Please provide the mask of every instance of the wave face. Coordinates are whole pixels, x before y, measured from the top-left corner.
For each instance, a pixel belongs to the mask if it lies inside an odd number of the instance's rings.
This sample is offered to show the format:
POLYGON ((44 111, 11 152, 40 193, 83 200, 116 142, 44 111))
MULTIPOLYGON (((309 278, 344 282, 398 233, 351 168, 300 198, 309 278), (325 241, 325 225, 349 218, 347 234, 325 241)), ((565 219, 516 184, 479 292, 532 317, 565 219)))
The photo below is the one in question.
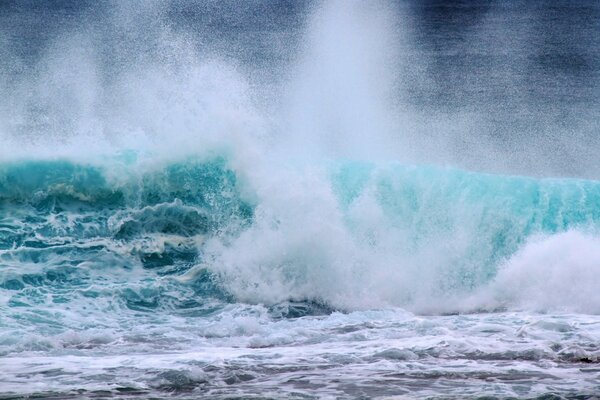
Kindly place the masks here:
POLYGON ((529 178, 480 174, 453 169, 344 161, 242 178, 225 156, 203 159, 191 157, 143 168, 123 161, 88 164, 65 161, 19 161, 0 166, 1 287, 6 289, 4 304, 15 310, 57 302, 99 307, 131 309, 182 309, 213 301, 277 304, 293 301, 330 309, 353 310, 392 305, 427 313, 524 308, 600 312, 600 298, 593 293, 599 256, 594 235, 600 220, 600 183, 582 180, 529 178), (573 268, 581 270, 584 280, 577 288, 562 277, 571 275, 573 268), (540 275, 551 277, 539 283, 540 275))

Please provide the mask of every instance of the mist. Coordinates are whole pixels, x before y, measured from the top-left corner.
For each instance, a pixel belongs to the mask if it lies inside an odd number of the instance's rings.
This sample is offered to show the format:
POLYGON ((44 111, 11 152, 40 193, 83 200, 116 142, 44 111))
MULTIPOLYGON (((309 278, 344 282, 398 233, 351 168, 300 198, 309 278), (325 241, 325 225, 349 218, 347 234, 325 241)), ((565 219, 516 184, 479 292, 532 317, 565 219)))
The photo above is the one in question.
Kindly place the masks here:
POLYGON ((390 159, 409 164, 430 164, 497 173, 536 176, 599 177, 600 165, 594 151, 599 145, 598 132, 600 56, 593 39, 598 31, 598 8, 585 2, 569 5, 504 3, 388 2, 292 2, 282 1, 272 4, 254 0, 241 5, 230 2, 164 2, 59 3, 52 12, 43 4, 9 2, 3 3, 0 88, 5 95, 0 102, 0 133, 5 144, 3 154, 14 156, 21 148, 42 155, 74 152, 65 149, 89 142, 97 153, 110 153, 144 141, 157 148, 166 138, 177 147, 202 149, 213 146, 238 147, 278 144, 306 156, 321 158, 390 159), (18 39, 30 34, 27 47, 18 39), (246 140, 257 144, 236 145, 246 140), (555 23, 557 15, 566 15, 555 23))

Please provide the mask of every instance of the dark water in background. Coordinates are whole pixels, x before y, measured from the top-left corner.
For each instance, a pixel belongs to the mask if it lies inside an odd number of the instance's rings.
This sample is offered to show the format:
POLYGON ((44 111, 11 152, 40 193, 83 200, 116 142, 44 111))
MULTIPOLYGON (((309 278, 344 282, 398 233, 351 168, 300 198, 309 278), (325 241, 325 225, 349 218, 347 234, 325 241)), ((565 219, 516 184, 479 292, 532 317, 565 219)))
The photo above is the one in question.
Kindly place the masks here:
POLYGON ((0 398, 199 398, 387 398, 594 398, 599 395, 600 325, 600 182, 600 106, 600 3, 589 2, 134 1, 0 1, 0 398))
MULTIPOLYGON (((450 163, 477 169, 533 175, 561 175, 597 178, 600 172, 595 150, 600 145, 598 131, 600 92, 600 50, 596 43, 600 34, 600 6, 594 1, 555 2, 549 1, 522 2, 482 1, 467 2, 441 1, 409 2, 393 2, 395 44, 400 56, 393 68, 394 104, 412 116, 409 126, 404 121, 399 123, 395 134, 403 138, 403 147, 416 149, 404 157, 419 161, 450 163), (494 152, 494 157, 480 157, 483 142, 487 153, 494 152), (439 151, 439 145, 450 149, 445 152, 439 151)), ((34 70, 48 47, 65 35, 81 32, 94 48, 102 79, 109 81, 120 68, 129 68, 132 60, 144 54, 150 57, 161 57, 156 43, 164 26, 184 35, 198 51, 234 62, 270 103, 280 96, 279 83, 290 78, 290 66, 297 60, 308 16, 317 3, 309 1, 188 2, 180 1, 116 5, 110 2, 71 2, 4 1, 1 5, 3 46, 2 73, 6 82, 18 81, 24 72, 34 70)))
POLYGON ((414 7, 415 14, 414 41, 416 49, 428 59, 426 84, 421 83, 415 91, 415 105, 450 113, 462 113, 478 122, 468 127, 463 139, 468 145, 481 135, 489 137, 494 147, 507 148, 507 165, 513 164, 518 169, 589 176, 596 176, 598 167, 593 155, 597 146, 600 60, 599 48, 594 43, 599 35, 598 4, 593 2, 477 2, 453 3, 441 2, 414 7), (538 148, 530 154, 522 148, 538 148))

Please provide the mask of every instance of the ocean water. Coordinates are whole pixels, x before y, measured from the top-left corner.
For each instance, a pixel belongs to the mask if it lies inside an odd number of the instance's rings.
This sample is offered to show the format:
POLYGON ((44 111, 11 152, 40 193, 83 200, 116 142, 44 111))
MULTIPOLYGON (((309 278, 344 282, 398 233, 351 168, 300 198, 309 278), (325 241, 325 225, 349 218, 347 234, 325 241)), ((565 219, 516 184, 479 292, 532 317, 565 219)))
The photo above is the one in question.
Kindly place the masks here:
POLYGON ((597 47, 599 6, 591 3, 417 2, 354 1, 296 2, 255 0, 246 3, 209 1, 0 3, 0 285, 0 399, 275 398, 587 399, 600 398, 600 166, 597 161, 599 108, 600 53, 597 47))

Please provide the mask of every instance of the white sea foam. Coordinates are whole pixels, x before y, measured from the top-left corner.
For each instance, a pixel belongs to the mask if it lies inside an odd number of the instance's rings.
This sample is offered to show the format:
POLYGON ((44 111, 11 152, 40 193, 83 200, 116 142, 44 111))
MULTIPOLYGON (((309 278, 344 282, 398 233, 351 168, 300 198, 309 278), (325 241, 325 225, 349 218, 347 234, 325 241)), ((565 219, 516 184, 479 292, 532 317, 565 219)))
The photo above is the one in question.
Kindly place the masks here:
POLYGON ((600 237, 595 234, 572 230, 562 233, 533 237, 515 254, 500 266, 498 274, 488 287, 482 290, 486 293, 480 294, 478 300, 480 305, 514 308, 537 311, 556 311, 600 314, 600 294, 597 289, 600 285, 600 237))
MULTIPOLYGON (((106 206, 68 185, 52 183, 53 192, 41 187, 53 164, 41 164, 41 175, 24 173, 25 190, 15 184, 23 214, 5 216, 1 232, 15 242, 0 250, 1 272, 0 392, 27 395, 52 392, 140 390, 141 396, 187 393, 198 396, 274 395, 339 397, 492 395, 504 397, 530 397, 550 392, 591 394, 598 391, 597 370, 586 366, 599 361, 600 267, 596 182, 487 175, 444 167, 407 165, 409 155, 420 154, 419 162, 429 162, 427 151, 402 147, 411 120, 398 112, 401 98, 390 96, 397 84, 398 43, 395 8, 386 2, 335 1, 317 4, 309 11, 298 63, 264 109, 255 105, 257 92, 268 98, 268 88, 254 88, 242 65, 189 43, 187 36, 164 23, 164 2, 116 5, 108 19, 109 39, 125 41, 109 70, 98 47, 100 32, 70 32, 56 36, 34 65, 0 84, 9 95, 0 99, 0 157, 8 171, 0 186, 14 184, 10 161, 66 158, 67 166, 93 163, 109 195, 141 186, 145 178, 166 175, 169 167, 222 159, 227 173, 235 174, 235 184, 218 186, 224 171, 206 174, 217 189, 206 188, 189 173, 184 181, 151 188, 147 205, 138 196, 106 206), (249 210, 227 222, 192 230, 164 228, 179 212, 202 215, 215 200, 243 202, 249 210), (72 197, 75 207, 45 209, 27 204, 29 192, 40 201, 53 193, 72 197), (177 197, 196 191, 206 194, 206 204, 188 204, 177 197), (141 44, 133 22, 152 20, 141 44), (117 233, 129 222, 141 223, 130 235, 117 233), (293 315, 294 301, 309 311, 293 315), (153 202, 153 189, 168 198, 153 202)), ((0 55, 11 57, 8 42, 0 35, 0 55)), ((430 158, 444 160, 444 147, 430 158)), ((494 162, 492 149, 479 155, 494 162)), ((73 175, 89 173, 75 168, 73 175)))

